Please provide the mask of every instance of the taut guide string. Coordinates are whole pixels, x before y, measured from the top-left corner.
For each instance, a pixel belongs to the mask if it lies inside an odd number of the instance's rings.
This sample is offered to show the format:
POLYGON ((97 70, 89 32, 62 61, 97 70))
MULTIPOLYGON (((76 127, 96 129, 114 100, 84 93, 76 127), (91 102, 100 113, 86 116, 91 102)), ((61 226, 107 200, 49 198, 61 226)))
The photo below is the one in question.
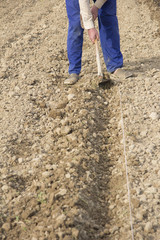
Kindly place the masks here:
POLYGON ((131 202, 130 191, 129 183, 128 170, 127 158, 126 153, 126 148, 125 133, 123 116, 122 103, 122 99, 121 95, 120 86, 118 86, 119 90, 120 102, 121 118, 122 131, 123 135, 123 148, 125 160, 126 176, 127 183, 128 195, 129 206, 130 214, 130 223, 132 238, 132 240, 134 240, 134 231, 133 227, 132 212, 131 202))

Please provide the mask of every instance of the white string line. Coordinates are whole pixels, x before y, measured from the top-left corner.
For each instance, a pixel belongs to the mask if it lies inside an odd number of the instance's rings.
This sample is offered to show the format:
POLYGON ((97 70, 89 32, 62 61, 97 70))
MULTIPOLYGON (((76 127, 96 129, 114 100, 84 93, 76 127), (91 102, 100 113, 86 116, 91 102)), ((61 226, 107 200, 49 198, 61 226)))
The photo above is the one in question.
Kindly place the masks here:
POLYGON ((129 183, 128 170, 127 158, 126 153, 126 146, 125 135, 124 122, 123 117, 122 102, 120 87, 118 87, 119 89, 120 102, 121 118, 121 123, 123 135, 123 142, 124 154, 125 160, 126 176, 127 183, 128 195, 129 206, 130 214, 130 223, 132 238, 132 240, 134 240, 134 231, 133 227, 132 212, 131 202, 130 191, 129 183))

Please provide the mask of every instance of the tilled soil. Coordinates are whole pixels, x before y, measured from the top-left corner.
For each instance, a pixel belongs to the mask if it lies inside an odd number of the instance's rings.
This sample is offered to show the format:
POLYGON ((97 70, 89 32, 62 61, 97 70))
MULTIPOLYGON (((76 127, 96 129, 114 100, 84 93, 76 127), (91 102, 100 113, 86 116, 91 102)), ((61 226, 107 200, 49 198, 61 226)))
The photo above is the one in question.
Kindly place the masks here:
POLYGON ((131 239, 142 240, 158 240, 160 235, 160 208, 159 121, 160 117, 159 108, 160 50, 158 7, 154 4, 148 5, 146 1, 118 0, 118 12, 121 40, 121 46, 124 57, 125 67, 133 73, 134 77, 120 82, 116 79, 112 79, 101 87, 98 83, 97 70, 95 56, 95 47, 89 42, 86 32, 84 36, 83 59, 81 78, 74 86, 67 87, 62 83, 68 75, 68 63, 66 46, 67 32, 67 19, 64 1, 38 0, 26 0, 20 1, 0 0, 0 49, 1 64, 0 69, 0 133, 0 235, 0 239, 13 240, 72 240, 76 239, 83 240, 126 240, 131 239), (131 202, 131 210, 129 206, 129 195, 131 202), (130 181, 127 185, 127 175, 130 181), (133 222, 133 231, 130 230, 133 222), (128 166, 126 175, 126 162, 128 166), (128 197, 128 186, 130 191, 128 197))

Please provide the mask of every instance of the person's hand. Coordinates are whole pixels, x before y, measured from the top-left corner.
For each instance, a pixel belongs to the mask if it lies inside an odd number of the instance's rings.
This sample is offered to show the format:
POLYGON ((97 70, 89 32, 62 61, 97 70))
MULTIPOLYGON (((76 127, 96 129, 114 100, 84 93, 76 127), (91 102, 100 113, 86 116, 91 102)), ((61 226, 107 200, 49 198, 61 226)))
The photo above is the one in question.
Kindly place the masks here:
POLYGON ((99 9, 94 5, 91 9, 92 17, 93 15, 93 20, 95 21, 98 16, 98 11, 99 9))
POLYGON ((95 43, 96 38, 98 40, 99 40, 99 36, 98 31, 94 28, 90 28, 92 29, 88 29, 88 31, 89 37, 93 44, 94 43, 95 43))

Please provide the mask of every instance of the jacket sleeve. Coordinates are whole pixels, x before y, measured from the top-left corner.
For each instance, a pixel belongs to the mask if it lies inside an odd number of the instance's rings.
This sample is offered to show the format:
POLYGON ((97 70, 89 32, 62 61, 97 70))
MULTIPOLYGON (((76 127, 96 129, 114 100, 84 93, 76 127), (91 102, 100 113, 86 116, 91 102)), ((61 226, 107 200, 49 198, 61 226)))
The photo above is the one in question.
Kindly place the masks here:
MULTIPOLYGON (((85 29, 89 29, 94 28, 94 23, 92 18, 92 14, 91 13, 89 0, 79 0, 80 11, 81 17, 82 15, 83 24, 85 29)), ((107 0, 96 0, 95 5, 97 8, 101 8, 103 5, 107 0)))
POLYGON ((91 12, 90 7, 89 0, 79 0, 80 11, 80 15, 81 14, 84 26, 85 29, 89 29, 94 28, 94 23, 93 21, 91 12))
POLYGON ((96 7, 100 9, 107 0, 96 0, 95 4, 94 4, 96 7))

